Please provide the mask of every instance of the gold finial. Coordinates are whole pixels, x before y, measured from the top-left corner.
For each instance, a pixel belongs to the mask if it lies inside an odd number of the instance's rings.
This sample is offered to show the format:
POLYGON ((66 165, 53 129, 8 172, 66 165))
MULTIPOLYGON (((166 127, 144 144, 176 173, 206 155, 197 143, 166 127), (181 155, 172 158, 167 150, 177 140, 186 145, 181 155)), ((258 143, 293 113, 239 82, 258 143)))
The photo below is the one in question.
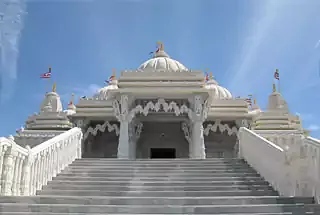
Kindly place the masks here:
POLYGON ((112 72, 112 80, 115 80, 116 78, 116 69, 114 67, 112 70, 113 74, 112 72))
POLYGON ((213 80, 213 73, 211 71, 209 75, 209 80, 213 80))
POLYGON ((256 103, 256 98, 254 98, 254 103, 256 106, 257 101, 256 103))
POLYGON ((274 82, 273 84, 273 93, 277 92, 276 91, 276 86, 274 82))
POLYGON ((164 51, 164 46, 162 42, 158 41, 157 43, 159 46, 159 51, 164 51))
POLYGON ((56 92, 56 83, 54 83, 52 88, 52 92, 56 92))
POLYGON ((71 104, 75 103, 74 102, 74 96, 75 96, 73 92, 71 95, 70 105, 71 104))

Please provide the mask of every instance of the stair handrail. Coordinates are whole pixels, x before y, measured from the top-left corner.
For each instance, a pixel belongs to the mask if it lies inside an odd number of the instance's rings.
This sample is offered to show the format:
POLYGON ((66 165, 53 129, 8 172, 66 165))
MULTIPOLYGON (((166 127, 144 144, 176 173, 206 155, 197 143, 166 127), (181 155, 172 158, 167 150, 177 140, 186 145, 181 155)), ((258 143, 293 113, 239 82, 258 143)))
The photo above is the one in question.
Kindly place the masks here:
POLYGON ((0 177, 1 181, 0 186, 0 195, 13 195, 17 196, 24 195, 28 196, 31 195, 35 195, 37 190, 39 190, 49 181, 63 170, 68 165, 78 158, 81 158, 81 144, 83 136, 82 132, 80 128, 73 128, 40 144, 32 149, 28 146, 24 148, 17 144, 12 136, 8 138, 0 137, 0 177))
POLYGON ((301 187, 301 194, 304 196, 310 196, 310 195, 314 196, 316 201, 320 204, 320 140, 308 136, 302 138, 302 147, 300 147, 300 174, 299 187, 301 187))
POLYGON ((290 179, 291 175, 288 167, 288 163, 286 155, 285 150, 254 132, 244 127, 240 127, 238 135, 239 147, 239 156, 245 160, 252 167, 266 180, 269 182, 272 187, 280 193, 280 195, 287 196, 293 196, 293 185, 290 179))

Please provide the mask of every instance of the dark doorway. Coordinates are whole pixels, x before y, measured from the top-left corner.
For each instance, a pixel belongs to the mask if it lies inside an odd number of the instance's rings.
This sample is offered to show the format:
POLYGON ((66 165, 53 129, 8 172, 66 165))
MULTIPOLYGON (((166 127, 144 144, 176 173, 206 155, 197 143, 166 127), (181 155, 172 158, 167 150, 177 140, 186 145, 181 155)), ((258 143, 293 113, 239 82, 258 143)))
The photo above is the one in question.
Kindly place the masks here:
POLYGON ((150 151, 151 151, 151 155, 150 158, 153 159, 165 159, 176 158, 176 152, 175 148, 151 148, 150 151))

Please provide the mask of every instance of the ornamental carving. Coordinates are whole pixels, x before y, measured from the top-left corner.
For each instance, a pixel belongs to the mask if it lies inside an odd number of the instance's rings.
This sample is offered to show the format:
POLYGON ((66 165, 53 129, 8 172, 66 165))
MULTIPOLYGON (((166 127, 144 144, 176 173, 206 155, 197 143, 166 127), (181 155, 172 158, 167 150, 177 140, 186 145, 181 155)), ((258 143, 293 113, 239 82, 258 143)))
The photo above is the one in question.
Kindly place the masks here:
POLYGON ((84 135, 84 139, 85 139, 90 135, 88 134, 93 134, 91 135, 96 136, 98 131, 102 132, 106 132, 105 131, 107 127, 109 133, 110 132, 115 131, 116 135, 119 136, 119 128, 117 124, 113 124, 111 125, 107 120, 105 123, 101 125, 101 124, 96 125, 96 127, 95 128, 91 127, 90 126, 84 135))
POLYGON ((130 111, 124 111, 119 109, 123 107, 124 106, 120 106, 119 102, 115 100, 113 103, 113 107, 115 112, 115 115, 119 121, 126 120, 130 121, 129 122, 133 119, 136 114, 142 114, 146 117, 149 113, 151 111, 160 112, 158 111, 163 110, 165 112, 174 112, 176 116, 178 116, 186 113, 190 118, 192 114, 192 110, 190 109, 185 105, 183 105, 179 106, 176 102, 172 101, 171 102, 167 102, 163 99, 157 99, 159 100, 155 103, 151 101, 146 104, 147 105, 141 106, 143 105, 138 105, 135 107, 130 111))
POLYGON ((192 111, 185 105, 181 105, 179 108, 179 106, 176 102, 172 101, 167 103, 164 99, 157 99, 159 100, 155 103, 154 103, 151 101, 147 103, 144 107, 141 105, 137 105, 133 110, 132 108, 131 113, 134 113, 134 115, 138 113, 142 114, 145 116, 147 116, 148 115, 150 110, 153 111, 158 112, 161 110, 163 110, 165 112, 174 112, 176 116, 177 116, 181 115, 185 113, 190 114, 192 111))
POLYGON ((140 121, 139 123, 137 123, 135 127, 136 127, 135 133, 137 141, 139 139, 142 131, 143 125, 140 121))
POLYGON ((188 123, 187 122, 183 122, 181 125, 181 128, 184 133, 184 135, 189 144, 192 142, 191 135, 191 129, 188 123))
POLYGON ((200 95, 196 95, 195 97, 194 95, 194 113, 189 115, 189 117, 193 122, 196 121, 205 121, 207 117, 210 110, 212 100, 210 95, 208 98, 208 99, 203 102, 202 98, 200 95))
POLYGON ((201 96, 197 95, 194 97, 194 110, 196 115, 199 116, 201 115, 203 109, 202 104, 202 100, 201 96))
POLYGON ((228 124, 222 124, 221 121, 217 120, 214 124, 208 124, 204 130, 204 135, 208 136, 210 131, 216 132, 219 129, 220 132, 222 133, 226 131, 228 131, 227 132, 229 136, 233 135, 237 135, 238 131, 237 127, 235 126, 234 126, 230 128, 228 124))

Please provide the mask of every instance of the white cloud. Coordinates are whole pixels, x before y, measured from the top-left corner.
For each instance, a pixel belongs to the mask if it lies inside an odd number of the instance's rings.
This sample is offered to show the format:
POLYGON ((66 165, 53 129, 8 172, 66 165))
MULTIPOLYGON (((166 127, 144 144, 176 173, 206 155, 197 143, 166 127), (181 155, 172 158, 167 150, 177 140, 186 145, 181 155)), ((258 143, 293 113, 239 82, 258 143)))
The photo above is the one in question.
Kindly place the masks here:
POLYGON ((308 126, 310 127, 306 128, 311 131, 316 131, 320 130, 320 126, 315 124, 312 124, 308 126))
POLYGON ((24 0, 16 0, 14 1, 0 1, 0 100, 4 99, 9 97, 12 91, 13 85, 17 76, 17 64, 19 53, 19 45, 20 34, 23 27, 23 16, 25 12, 26 5, 24 0))
POLYGON ((316 43, 314 48, 318 48, 320 44, 320 40, 318 40, 317 43, 316 43))
MULTIPOLYGON (((245 35, 242 39, 242 43, 244 44, 235 56, 226 76, 227 86, 232 91, 236 91, 241 94, 263 91, 267 85, 266 79, 272 80, 273 69, 287 67, 291 62, 293 57, 297 58, 298 54, 290 54, 293 52, 300 53, 297 51, 288 51, 294 47, 301 48, 302 40, 306 35, 306 23, 313 23, 316 17, 316 11, 313 7, 309 7, 302 11, 300 7, 288 0, 272 0, 268 1, 264 1, 260 4, 255 4, 253 11, 257 11, 256 16, 252 18, 257 22, 252 22, 248 27, 243 29, 245 35), (254 77, 254 81, 249 82, 247 77, 254 77), (289 58, 291 61, 286 62, 289 58), (283 35, 291 35, 286 37, 283 35)), ((298 70, 303 69, 305 72, 292 76, 292 82, 302 81, 307 82, 310 77, 314 75, 314 60, 318 57, 314 55, 307 59, 311 60, 302 59, 296 68, 298 70)))
MULTIPOLYGON (((273 1, 266 1, 265 5, 261 6, 266 9, 266 16, 258 15, 258 17, 255 17, 257 21, 255 22, 249 27, 247 36, 241 52, 240 59, 238 55, 236 56, 234 64, 234 71, 231 71, 230 77, 228 78, 229 82, 229 87, 232 88, 237 87, 240 82, 243 89, 243 84, 245 79, 250 76, 250 68, 258 55, 259 48, 260 44, 264 41, 270 30, 270 28, 274 22, 276 17, 279 5, 273 1)), ((259 7, 255 9, 259 11, 259 7)))

